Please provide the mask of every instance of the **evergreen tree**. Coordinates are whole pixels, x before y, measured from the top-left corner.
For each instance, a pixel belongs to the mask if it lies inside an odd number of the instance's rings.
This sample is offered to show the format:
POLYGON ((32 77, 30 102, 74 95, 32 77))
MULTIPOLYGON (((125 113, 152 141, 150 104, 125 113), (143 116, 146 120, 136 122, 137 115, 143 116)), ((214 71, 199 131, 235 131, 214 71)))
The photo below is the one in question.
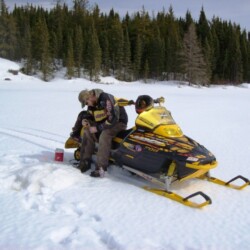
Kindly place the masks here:
POLYGON ((161 39, 159 30, 157 26, 154 29, 155 31, 153 36, 149 43, 147 47, 148 55, 147 57, 150 71, 150 76, 155 79, 159 79, 159 76, 161 76, 163 71, 164 57, 164 48, 163 43, 161 39))
POLYGON ((7 54, 7 58, 12 59, 10 60, 14 60, 16 59, 15 54, 16 56, 17 39, 17 37, 16 24, 14 19, 11 15, 10 17, 9 15, 7 25, 8 34, 6 42, 7 42, 8 46, 7 54))
POLYGON ((15 59, 15 53, 17 41, 16 38, 16 26, 14 18, 10 15, 9 14, 4 0, 0 0, 0 56, 6 58, 13 60, 15 59))
POLYGON ((43 77, 42 77, 44 81, 48 81, 52 74, 53 69, 52 68, 52 63, 49 48, 50 50, 49 38, 49 34, 46 25, 44 27, 44 31, 43 36, 44 44, 42 48, 41 66, 41 70, 43 75, 43 77))
POLYGON ((77 26, 75 32, 75 42, 74 49, 75 53, 74 53, 76 69, 77 69, 77 77, 80 78, 81 76, 81 71, 83 63, 83 35, 82 31, 81 26, 77 26))
POLYGON ((8 10, 6 4, 4 0, 0 0, 0 16, 3 17, 1 16, 6 16, 8 14, 8 10))
POLYGON ((86 69, 87 69, 91 82, 92 80, 96 81, 99 81, 99 77, 101 66, 101 62, 102 52, 99 43, 94 24, 93 20, 90 28, 88 38, 89 38, 87 42, 85 61, 86 69))
POLYGON ((74 54, 73 45, 71 37, 69 37, 68 40, 68 45, 67 62, 67 75, 68 79, 72 79, 73 76, 74 78, 74 54))
POLYGON ((199 20, 197 26, 197 34, 198 38, 200 41, 202 47, 204 47, 209 38, 210 30, 210 29, 206 16, 205 12, 203 8, 203 6, 200 12, 199 20))
POLYGON ((109 70, 111 69, 109 49, 109 43, 107 33, 105 30, 102 34, 101 38, 101 42, 102 58, 102 71, 104 76, 108 76, 109 74, 109 70))
POLYGON ((81 71, 84 66, 91 79, 97 79, 101 69, 104 76, 111 73, 118 78, 124 80, 145 79, 146 76, 161 80, 162 72, 170 73, 172 79, 177 79, 183 75, 178 73, 185 73, 184 68, 189 69, 189 77, 193 83, 208 83, 211 77, 212 83, 223 83, 228 82, 239 83, 243 81, 250 81, 250 33, 242 32, 239 26, 215 17, 211 21, 207 20, 205 12, 202 6, 198 22, 193 21, 191 13, 187 11, 185 18, 175 19, 172 5, 166 13, 164 10, 151 18, 145 8, 135 13, 131 16, 127 13, 122 21, 117 13, 112 8, 109 14, 102 13, 97 5, 90 9, 88 0, 73 0, 73 8, 69 9, 67 5, 60 0, 56 0, 56 6, 49 10, 29 4, 14 8, 13 12, 9 13, 4 0, 0 0, 0 56, 13 60, 22 60, 24 64, 24 72, 31 74, 37 70, 42 71, 44 80, 49 80, 53 67, 57 69, 61 66, 69 67, 70 58, 74 63, 73 67, 77 70, 77 76, 81 78, 81 71), (188 41, 189 28, 191 24, 196 26, 196 42, 188 41), (180 51, 192 52, 195 56, 190 57, 191 61, 197 61, 194 67, 187 59, 189 54, 180 51), (69 36, 72 41, 72 48, 69 41, 69 36), (197 52, 197 48, 201 50, 201 54, 197 52))
POLYGON ((146 84, 149 77, 149 65, 148 60, 145 61, 144 70, 144 75, 143 79, 144 77, 144 81, 146 84))
POLYGON ((197 37, 194 23, 192 23, 184 37, 184 56, 185 60, 184 67, 185 67, 189 84, 193 83, 194 84, 208 84, 209 79, 207 75, 207 66, 204 59, 197 37))
POLYGON ((172 7, 170 5, 169 12, 164 16, 165 26, 165 32, 163 33, 165 38, 164 45, 165 49, 164 66, 164 71, 168 73, 172 72, 175 76, 177 74, 175 73, 179 73, 182 71, 181 66, 180 59, 180 55, 182 47, 182 41, 178 23, 175 19, 172 7))
POLYGON ((208 40, 209 39, 206 39, 205 42, 204 46, 202 52, 203 50, 203 54, 206 67, 206 71, 208 80, 207 84, 209 84, 211 82, 212 72, 212 59, 214 55, 214 53, 212 45, 211 46, 208 40))
POLYGON ((240 37, 240 45, 242 57, 243 76, 243 81, 247 81, 249 79, 248 75, 250 71, 249 58, 247 42, 247 37, 245 29, 240 37))
POLYGON ((141 65, 142 53, 142 43, 140 35, 138 35, 137 38, 135 47, 134 58, 133 71, 134 79, 137 80, 140 78, 141 65))
POLYGON ((33 71, 33 67, 32 52, 32 48, 30 27, 29 23, 26 23, 25 27, 24 40, 24 49, 23 54, 25 59, 24 61, 24 65, 23 72, 28 75, 32 75, 33 71))
POLYGON ((123 31, 121 23, 119 17, 119 15, 115 13, 112 9, 108 17, 109 21, 108 37, 109 45, 109 50, 111 64, 111 68, 113 72, 113 74, 118 77, 116 78, 121 78, 122 67, 123 53, 123 39, 124 41, 123 35, 123 31))
POLYGON ((184 30, 185 34, 188 30, 190 26, 190 25, 194 23, 194 21, 190 12, 191 11, 187 11, 185 17, 184 30))
POLYGON ((56 62, 55 67, 59 63, 60 59, 62 59, 64 51, 64 46, 65 42, 63 36, 63 26, 66 21, 64 17, 65 13, 65 9, 62 8, 61 1, 59 0, 56 5, 54 9, 52 9, 51 13, 50 18, 52 25, 50 25, 50 34, 51 38, 50 42, 51 52, 53 58, 56 62))
POLYGON ((38 69, 41 70, 43 76, 42 77, 44 81, 48 81, 51 76, 52 72, 52 68, 51 59, 50 53, 49 34, 45 18, 43 17, 39 17, 38 21, 36 23, 35 28, 33 31, 33 33, 32 54, 35 55, 34 57, 38 63, 38 69))
POLYGON ((127 81, 131 80, 131 49, 129 37, 128 32, 127 26, 125 29, 124 40, 123 49, 124 47, 123 64, 123 80, 127 81))
POLYGON ((239 31, 238 27, 234 26, 230 26, 229 32, 230 30, 230 35, 229 35, 231 39, 229 40, 228 51, 228 58, 227 75, 229 76, 229 80, 234 83, 238 84, 242 82, 243 75, 242 60, 242 56, 240 48, 240 44, 239 31))
POLYGON ((87 0, 73 0, 73 7, 75 12, 79 12, 87 10, 89 3, 89 1, 87 0))
POLYGON ((219 58, 220 58, 220 47, 219 40, 217 35, 216 30, 212 24, 211 29, 211 42, 210 40, 211 48, 211 57, 210 61, 211 75, 211 80, 214 84, 217 83, 218 83, 219 76, 219 72, 217 67, 219 58))
POLYGON ((200 14, 199 20, 197 26, 197 33, 198 39, 200 42, 202 50, 204 57, 205 62, 207 66, 207 74, 209 79, 211 79, 212 69, 212 59, 214 55, 212 39, 210 29, 209 23, 208 23, 204 9, 202 8, 200 14))

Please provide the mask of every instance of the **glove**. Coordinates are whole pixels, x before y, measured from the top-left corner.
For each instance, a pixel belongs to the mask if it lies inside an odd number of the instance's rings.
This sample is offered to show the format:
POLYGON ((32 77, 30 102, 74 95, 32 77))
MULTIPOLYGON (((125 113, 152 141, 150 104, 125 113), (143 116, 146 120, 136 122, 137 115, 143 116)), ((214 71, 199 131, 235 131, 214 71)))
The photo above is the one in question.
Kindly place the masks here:
POLYGON ((164 97, 161 97, 157 98, 153 101, 156 103, 164 103, 165 102, 165 98, 164 97))
POLYGON ((83 127, 86 128, 90 126, 90 124, 88 120, 84 119, 83 118, 82 123, 83 127))

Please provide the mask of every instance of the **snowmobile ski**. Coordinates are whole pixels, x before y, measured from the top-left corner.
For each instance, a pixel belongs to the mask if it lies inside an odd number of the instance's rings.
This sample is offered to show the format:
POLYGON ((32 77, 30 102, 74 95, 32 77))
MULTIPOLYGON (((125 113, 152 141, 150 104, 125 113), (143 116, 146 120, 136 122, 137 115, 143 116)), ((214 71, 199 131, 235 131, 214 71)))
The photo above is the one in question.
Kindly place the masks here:
POLYGON ((247 186, 250 185, 250 180, 240 175, 237 176, 228 181, 227 182, 222 180, 218 178, 213 177, 209 175, 204 175, 197 178, 204 180, 220 185, 234 189, 238 190, 242 190, 243 189, 247 186), (245 183, 241 185, 239 185, 232 183, 239 179, 243 181, 245 183))
POLYGON ((147 187, 143 187, 143 189, 156 194, 180 203, 187 206, 194 208, 201 208, 210 204, 212 204, 212 201, 210 197, 204 193, 200 191, 194 193, 189 195, 186 197, 184 197, 174 192, 168 190, 169 186, 171 182, 171 179, 167 179, 163 182, 157 178, 134 169, 127 166, 123 166, 123 168, 149 181, 154 184, 156 184, 162 187, 163 189, 147 187), (191 200, 193 198, 198 196, 200 195, 205 201, 199 203, 191 200))
POLYGON ((144 187, 144 189, 148 191, 156 194, 170 199, 178 202, 184 205, 194 208, 201 208, 208 205, 212 203, 212 201, 210 197, 204 193, 200 191, 194 193, 186 197, 183 197, 179 195, 176 193, 169 191, 153 188, 148 187, 144 187), (190 199, 200 195, 206 200, 204 202, 200 202, 200 203, 192 201, 190 199))

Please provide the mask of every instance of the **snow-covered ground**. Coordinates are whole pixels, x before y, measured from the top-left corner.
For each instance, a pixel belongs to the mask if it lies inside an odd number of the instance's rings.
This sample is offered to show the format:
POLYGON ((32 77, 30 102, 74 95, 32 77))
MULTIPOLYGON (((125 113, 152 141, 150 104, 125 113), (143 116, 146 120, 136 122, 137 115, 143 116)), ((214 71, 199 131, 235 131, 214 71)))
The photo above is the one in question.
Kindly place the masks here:
MULTIPOLYGON (((55 148, 62 148, 81 109, 77 98, 79 91, 85 88, 101 88, 119 97, 134 99, 141 94, 149 94, 153 97, 165 96, 166 106, 171 110, 173 117, 187 135, 204 145, 215 154, 219 163, 218 167, 211 172, 212 175, 227 180, 239 174, 250 178, 250 135, 249 131, 250 113, 250 85, 244 84, 239 87, 223 87, 197 88, 182 86, 167 82, 154 84, 132 83, 122 83, 111 78, 102 79, 106 84, 95 84, 83 79, 65 80, 59 77, 48 83, 22 74, 14 75, 6 71, 10 69, 18 69, 19 65, 0 58, 0 249, 12 250, 17 249, 27 250, 32 249, 46 250, 75 249, 99 250, 106 249, 132 250, 211 249, 218 250, 239 249, 243 250, 250 249, 250 186, 240 192, 200 180, 194 180, 173 185, 173 190, 184 196, 199 190, 209 195, 213 201, 212 205, 202 209, 193 209, 145 191, 139 187, 147 184, 139 178, 131 175, 111 165, 106 178, 100 179, 91 178, 88 173, 82 174, 67 163, 74 157, 72 149, 65 150, 64 163, 54 161, 55 148)), ((133 107, 126 107, 130 118, 129 126, 133 125, 136 114, 133 107)))

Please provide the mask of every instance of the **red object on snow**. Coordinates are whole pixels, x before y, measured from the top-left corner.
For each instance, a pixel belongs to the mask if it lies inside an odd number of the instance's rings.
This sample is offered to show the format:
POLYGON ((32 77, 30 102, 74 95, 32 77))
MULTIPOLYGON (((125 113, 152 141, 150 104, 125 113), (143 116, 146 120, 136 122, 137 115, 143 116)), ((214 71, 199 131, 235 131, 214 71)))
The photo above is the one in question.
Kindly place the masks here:
POLYGON ((63 162, 64 154, 64 150, 59 148, 58 147, 55 151, 55 161, 58 161, 63 162))

